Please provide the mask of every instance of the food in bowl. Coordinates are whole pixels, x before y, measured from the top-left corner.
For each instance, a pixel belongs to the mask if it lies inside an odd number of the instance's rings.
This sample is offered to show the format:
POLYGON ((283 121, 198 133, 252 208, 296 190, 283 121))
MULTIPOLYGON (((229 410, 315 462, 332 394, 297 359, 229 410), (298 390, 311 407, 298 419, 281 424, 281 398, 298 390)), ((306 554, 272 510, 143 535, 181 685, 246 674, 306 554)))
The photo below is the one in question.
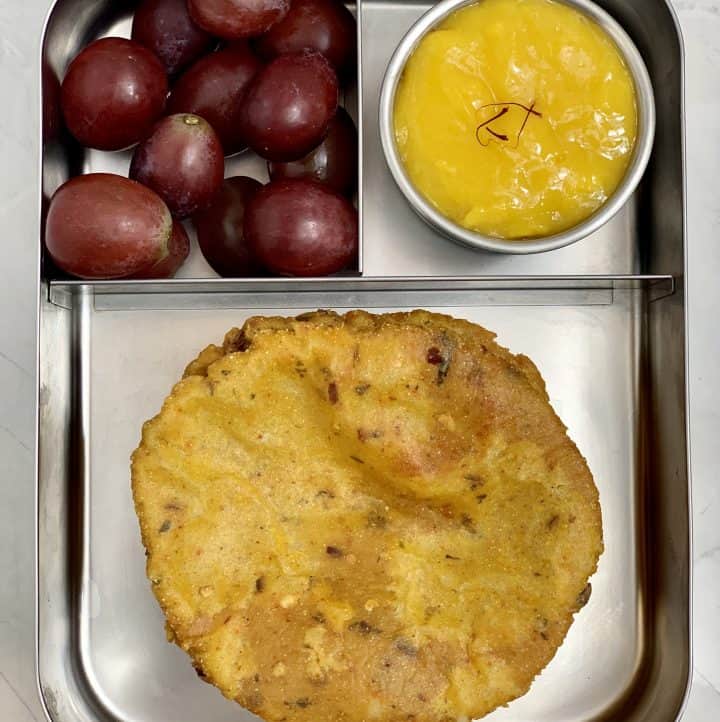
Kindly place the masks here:
POLYGON ((623 179, 632 158, 638 132, 638 114, 634 79, 617 45, 596 22, 577 9, 553 0, 485 0, 457 9, 421 39, 406 63, 396 91, 393 117, 395 142, 410 183, 443 215, 465 229, 501 239, 526 239, 548 236, 568 230, 588 218, 610 198, 623 179))
POLYGON ((227 334, 223 346, 209 346, 189 366, 156 417, 147 423, 131 464, 134 499, 148 558, 147 571, 173 640, 189 654, 200 675, 229 697, 270 722, 440 721, 477 718, 525 693, 562 643, 575 614, 589 599, 589 581, 603 548, 599 496, 587 465, 551 406, 539 371, 526 356, 514 355, 496 343, 492 333, 473 323, 423 311, 378 315, 355 311, 343 315, 320 311, 293 318, 253 318, 227 334))

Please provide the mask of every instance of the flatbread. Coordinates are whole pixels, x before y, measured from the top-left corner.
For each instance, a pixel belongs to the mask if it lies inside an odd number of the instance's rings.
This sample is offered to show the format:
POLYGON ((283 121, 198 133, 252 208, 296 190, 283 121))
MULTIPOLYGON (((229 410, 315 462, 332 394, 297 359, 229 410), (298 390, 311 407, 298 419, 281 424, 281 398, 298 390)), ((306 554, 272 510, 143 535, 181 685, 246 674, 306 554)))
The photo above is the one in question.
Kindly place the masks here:
POLYGON ((165 614, 171 638, 189 653, 199 673, 232 699, 271 722, 333 722, 390 721, 440 722, 478 718, 524 693, 561 644, 576 612, 588 599, 590 578, 602 550, 601 512, 596 488, 586 463, 550 405, 541 376, 532 362, 497 345, 492 333, 472 323, 423 311, 378 315, 355 310, 343 316, 323 311, 292 318, 254 318, 228 333, 224 345, 207 347, 190 365, 156 417, 146 424, 132 463, 133 490, 153 590, 165 614))

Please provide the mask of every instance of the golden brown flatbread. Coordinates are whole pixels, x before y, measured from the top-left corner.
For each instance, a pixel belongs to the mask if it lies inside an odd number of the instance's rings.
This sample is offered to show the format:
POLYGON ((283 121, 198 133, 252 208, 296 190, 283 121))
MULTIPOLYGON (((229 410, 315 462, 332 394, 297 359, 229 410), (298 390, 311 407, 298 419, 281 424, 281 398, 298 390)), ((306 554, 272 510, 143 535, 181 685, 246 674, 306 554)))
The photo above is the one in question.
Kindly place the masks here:
POLYGON ((424 311, 379 315, 354 310, 343 316, 323 311, 292 318, 254 318, 228 333, 223 347, 211 346, 192 362, 156 417, 145 425, 132 465, 134 499, 148 556, 147 571, 175 641, 190 654, 199 673, 229 697, 271 722, 447 721, 475 719, 525 693, 562 642, 576 612, 585 602, 603 543, 598 494, 588 467, 549 403, 542 378, 530 360, 496 345, 493 334, 475 324, 424 311))

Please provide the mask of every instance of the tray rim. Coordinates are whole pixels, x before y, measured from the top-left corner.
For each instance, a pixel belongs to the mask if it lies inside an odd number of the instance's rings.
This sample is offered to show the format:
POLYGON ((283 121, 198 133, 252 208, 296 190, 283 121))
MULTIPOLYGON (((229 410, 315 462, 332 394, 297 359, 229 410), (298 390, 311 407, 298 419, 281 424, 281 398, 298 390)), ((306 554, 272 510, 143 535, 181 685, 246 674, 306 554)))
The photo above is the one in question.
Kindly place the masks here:
POLYGON ((680 50, 680 141, 681 188, 683 259, 682 291, 683 301, 683 350, 684 358, 683 409, 685 418, 684 429, 686 456, 685 466, 687 475, 686 493, 688 512, 687 524, 688 528, 688 600, 687 619, 689 631, 688 642, 688 672, 684 684, 684 694, 676 716, 676 722, 683 717, 688 704, 693 681, 694 657, 693 611, 694 605, 694 576, 693 572, 694 560, 692 453, 690 426, 689 386, 690 372, 688 266, 687 217, 687 150, 686 127, 686 57, 685 42, 678 14, 671 0, 663 0, 673 23, 680 50))
MULTIPOLYGON (((677 12, 671 0, 661 0, 673 25, 679 48, 680 118, 680 155, 681 181, 679 191, 681 195, 683 258, 682 275, 657 274, 549 275, 527 275, 379 277, 363 276, 363 243, 360 248, 358 275, 343 280, 359 283, 398 280, 414 283, 424 280, 501 282, 506 281, 634 281, 646 282, 670 280, 673 293, 680 292, 682 296, 683 342, 683 384, 684 440, 686 455, 683 466, 687 476, 686 486, 688 545, 688 600, 687 611, 688 634, 687 673, 683 683, 685 691, 673 718, 678 722, 686 710, 693 681, 693 609, 694 591, 693 568, 693 482, 688 384, 690 376, 687 216, 686 63, 685 41, 677 12)), ((38 185, 37 205, 41 232, 35 244, 37 290, 35 325, 36 334, 35 381, 34 500, 33 512, 34 534, 34 671, 36 690, 43 713, 48 722, 57 722, 51 715, 43 688, 40 659, 40 482, 41 341, 43 305, 48 302, 53 288, 89 286, 96 290, 126 286, 128 281, 61 281, 44 278, 42 258, 43 198, 43 85, 40 81, 37 93, 39 114, 37 171, 38 185)), ((149 291, 152 286, 161 286, 165 293, 184 284, 228 284, 227 278, 207 279, 167 279, 159 281, 137 281, 132 283, 149 291)), ((38 50, 39 66, 42 72, 45 40, 49 23, 60 0, 52 0, 42 24, 38 50)), ((358 107, 362 108, 362 64, 358 63, 358 107)), ((358 114, 359 154, 362 159, 362 112, 358 114)), ((363 231, 362 214, 363 196, 358 194, 358 209, 361 238, 363 231)), ((325 289, 330 279, 293 279, 294 281, 323 283, 325 289)), ((228 282, 235 286, 246 286, 254 280, 240 279, 228 282)), ((362 46, 361 26, 358 21, 358 52, 360 58, 362 46)), ((356 0, 359 21, 361 17, 363 0, 356 0)), ((289 279, 263 279, 281 284, 289 279)), ((362 184, 363 171, 361 162, 358 182, 362 184)))

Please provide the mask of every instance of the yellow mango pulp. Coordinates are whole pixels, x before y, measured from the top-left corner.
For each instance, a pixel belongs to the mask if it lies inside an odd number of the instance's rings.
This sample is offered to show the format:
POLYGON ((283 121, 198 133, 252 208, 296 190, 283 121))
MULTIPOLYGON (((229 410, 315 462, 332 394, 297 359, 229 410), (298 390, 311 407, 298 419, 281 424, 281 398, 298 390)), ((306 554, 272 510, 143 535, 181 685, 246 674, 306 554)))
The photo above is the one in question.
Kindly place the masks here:
POLYGON ((634 82, 616 45, 595 22, 571 7, 549 0, 483 0, 457 11, 422 39, 405 66, 395 97, 394 126, 397 148, 412 183, 441 213, 467 229, 502 238, 517 239, 551 235, 576 225, 602 206, 622 180, 631 157, 638 127, 634 82))

